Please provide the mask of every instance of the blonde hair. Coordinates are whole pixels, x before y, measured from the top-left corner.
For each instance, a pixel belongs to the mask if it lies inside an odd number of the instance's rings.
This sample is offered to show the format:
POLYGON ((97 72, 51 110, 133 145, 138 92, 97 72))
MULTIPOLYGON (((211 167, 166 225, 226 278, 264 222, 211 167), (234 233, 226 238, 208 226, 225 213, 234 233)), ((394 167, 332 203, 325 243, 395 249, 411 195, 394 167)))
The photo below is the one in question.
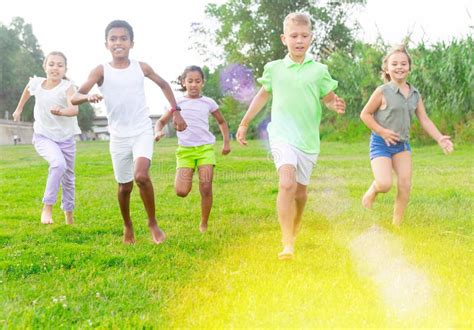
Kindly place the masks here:
POLYGON ((404 54, 407 56, 409 65, 409 70, 411 70, 412 62, 411 56, 409 54, 405 45, 401 44, 397 45, 394 45, 388 52, 384 57, 382 61, 381 72, 381 76, 385 83, 389 82, 392 80, 387 72, 388 68, 388 60, 390 57, 392 55, 399 52, 404 54))
POLYGON ((309 26, 310 31, 312 27, 312 25, 311 20, 309 15, 305 13, 299 12, 295 12, 288 14, 285 18, 283 24, 283 31, 285 32, 287 27, 289 23, 296 24, 305 25, 309 26))
MULTIPOLYGON (((67 59, 63 52, 57 51, 52 51, 45 57, 43 63, 43 67, 46 67, 47 61, 50 56, 61 56, 64 60, 65 67, 67 68, 67 59)), ((64 75, 63 79, 68 80, 70 79, 65 76, 64 75)))

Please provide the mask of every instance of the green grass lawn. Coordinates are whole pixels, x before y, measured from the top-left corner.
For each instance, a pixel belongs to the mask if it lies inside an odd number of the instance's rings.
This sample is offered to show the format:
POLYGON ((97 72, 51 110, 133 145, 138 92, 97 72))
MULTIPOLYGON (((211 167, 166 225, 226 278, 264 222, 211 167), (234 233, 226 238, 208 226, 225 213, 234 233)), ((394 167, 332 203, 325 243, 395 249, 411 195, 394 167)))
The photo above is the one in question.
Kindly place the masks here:
POLYGON ((116 191, 107 142, 77 143, 75 226, 65 226, 59 204, 55 206, 54 225, 40 225, 41 200, 47 173, 47 163, 37 155, 31 145, 0 146, 0 326, 7 328, 99 327, 104 328, 178 327, 233 328, 263 327, 268 328, 300 327, 409 327, 474 328, 473 146, 457 146, 455 153, 445 157, 437 146, 414 147, 414 173, 412 195, 403 226, 397 230, 390 225, 395 189, 378 199, 372 211, 364 210, 359 201, 372 179, 366 144, 322 143, 322 151, 309 188, 309 198, 294 261, 286 262, 277 261, 280 244, 280 232, 275 211, 278 177, 261 142, 252 141, 250 147, 243 148, 234 143, 232 152, 227 158, 219 155, 214 184, 214 204, 207 234, 199 233, 200 198, 197 185, 186 199, 176 197, 173 190, 176 140, 170 139, 156 144, 151 174, 154 183, 158 222, 167 234, 167 241, 160 246, 153 245, 146 224, 146 214, 135 186, 131 204, 137 242, 134 246, 122 245, 122 222, 116 199, 116 191))

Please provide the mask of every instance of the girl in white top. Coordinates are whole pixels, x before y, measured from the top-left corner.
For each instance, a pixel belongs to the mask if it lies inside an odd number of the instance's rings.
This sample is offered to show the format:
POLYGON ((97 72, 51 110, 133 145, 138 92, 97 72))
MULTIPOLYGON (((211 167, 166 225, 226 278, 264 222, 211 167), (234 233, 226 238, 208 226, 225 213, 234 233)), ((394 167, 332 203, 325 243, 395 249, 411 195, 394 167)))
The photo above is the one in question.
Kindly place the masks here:
POLYGON ((81 133, 77 120, 78 107, 73 105, 70 100, 75 91, 72 83, 64 78, 67 68, 67 59, 63 53, 55 51, 47 55, 44 62, 46 78, 38 77, 31 78, 24 90, 13 116, 15 121, 19 121, 25 104, 31 96, 35 96, 34 117, 34 126, 33 144, 39 155, 43 157, 49 164, 49 171, 43 201, 43 208, 41 216, 41 224, 53 224, 52 213, 52 208, 56 201, 60 185, 62 185, 62 208, 65 214, 67 224, 73 224, 73 215, 75 192, 75 177, 74 170, 76 149, 74 136, 81 133))
POLYGON ((178 196, 186 197, 191 190, 193 173, 197 167, 199 175, 199 186, 201 197, 201 216, 200 231, 204 233, 207 229, 209 216, 212 206, 212 189, 213 169, 216 163, 214 150, 215 136, 210 132, 208 119, 210 113, 217 120, 224 142, 221 154, 226 155, 230 152, 229 133, 228 125, 219 110, 216 101, 200 94, 204 85, 204 74, 199 66, 191 66, 186 68, 182 75, 178 79, 182 86, 182 91, 186 92, 185 96, 177 99, 178 109, 167 112, 155 124, 155 140, 158 141, 164 134, 162 130, 171 117, 174 111, 180 111, 188 127, 183 131, 177 133, 179 146, 176 152, 177 164, 177 170, 175 182, 175 189, 178 196))

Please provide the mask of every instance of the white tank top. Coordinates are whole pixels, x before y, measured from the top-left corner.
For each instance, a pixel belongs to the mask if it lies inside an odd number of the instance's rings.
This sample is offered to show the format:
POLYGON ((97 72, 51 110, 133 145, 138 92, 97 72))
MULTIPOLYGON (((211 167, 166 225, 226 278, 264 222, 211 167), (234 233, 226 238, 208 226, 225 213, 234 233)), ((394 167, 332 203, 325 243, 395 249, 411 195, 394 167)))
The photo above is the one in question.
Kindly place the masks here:
POLYGON ((114 68, 108 63, 103 64, 104 72, 104 80, 102 84, 99 88, 104 98, 107 113, 109 133, 114 136, 121 137, 129 137, 138 135, 147 130, 152 129, 152 123, 149 114, 149 110, 146 103, 146 99, 144 89, 144 74, 138 61, 130 60, 130 65, 124 69, 118 69, 114 68))

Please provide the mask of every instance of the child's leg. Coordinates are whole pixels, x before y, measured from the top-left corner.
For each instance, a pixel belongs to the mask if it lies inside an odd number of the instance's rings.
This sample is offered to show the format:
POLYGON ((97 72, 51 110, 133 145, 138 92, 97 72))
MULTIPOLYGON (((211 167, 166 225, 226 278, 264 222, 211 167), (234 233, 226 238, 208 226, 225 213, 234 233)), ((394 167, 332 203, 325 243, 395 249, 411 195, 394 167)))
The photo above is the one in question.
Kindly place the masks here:
POLYGON ((398 187, 397 191, 397 195, 394 208, 393 219, 393 225, 399 226, 402 222, 405 209, 408 203, 411 188, 412 168, 412 161, 411 152, 406 151, 395 154, 393 157, 393 167, 395 172, 397 176, 397 183, 398 187))
POLYGON ((53 222, 52 216, 53 212, 53 205, 47 204, 43 204, 43 207, 40 220, 42 224, 52 224, 53 222))
POLYGON ((279 220, 282 232, 282 242, 284 246, 284 251, 293 253, 294 245, 294 221, 296 214, 296 209, 295 196, 297 188, 296 175, 296 168, 292 165, 283 165, 278 169, 279 177, 279 189, 277 197, 277 208, 279 220))
POLYGON ((203 165, 198 167, 199 179, 199 186, 201 197, 201 216, 200 231, 204 233, 207 229, 209 216, 211 211, 213 200, 212 188, 213 174, 214 165, 203 165))
POLYGON ((76 146, 75 141, 73 138, 67 141, 59 143, 62 152, 66 163, 66 170, 64 174, 61 182, 62 186, 62 209, 64 210, 66 222, 68 224, 73 224, 73 213, 75 202, 75 172, 74 174, 76 146))
POLYGON ((52 205, 55 204, 60 185, 60 183, 66 169, 66 162, 60 148, 57 143, 41 135, 37 135, 35 134, 33 143, 35 148, 39 155, 43 157, 49 164, 49 171, 45 190, 43 200, 44 205, 41 217, 41 222, 45 224, 49 224, 53 222, 52 217, 52 205))
POLYGON ((189 193, 191 191, 192 185, 192 181, 194 170, 193 168, 188 168, 182 167, 184 168, 178 168, 176 173, 175 182, 175 188, 176 194, 180 197, 186 197, 189 193))
POLYGON ((293 233, 295 239, 297 235, 301 229, 301 224, 302 216, 307 199, 307 186, 299 183, 297 183, 296 194, 295 192, 296 209, 294 221, 293 226, 293 233))
POLYGON ((391 188, 392 182, 392 159, 387 157, 379 157, 372 159, 371 164, 372 169, 375 181, 374 180, 369 188, 362 198, 362 205, 366 208, 371 208, 374 201, 378 193, 384 193, 388 192, 391 188))
POLYGON ((155 215, 155 210, 154 191, 152 183, 149 174, 149 169, 151 161, 144 157, 138 157, 135 161, 134 178, 140 191, 140 195, 145 207, 146 212, 148 217, 148 225, 152 235, 154 243, 158 244, 162 243, 165 239, 165 235, 158 227, 155 215))
POLYGON ((130 215, 130 198, 133 187, 133 182, 129 182, 127 183, 119 183, 117 196, 118 198, 120 210, 124 221, 124 237, 123 241, 127 244, 131 244, 135 243, 135 240, 133 230, 133 226, 132 221, 130 215))

